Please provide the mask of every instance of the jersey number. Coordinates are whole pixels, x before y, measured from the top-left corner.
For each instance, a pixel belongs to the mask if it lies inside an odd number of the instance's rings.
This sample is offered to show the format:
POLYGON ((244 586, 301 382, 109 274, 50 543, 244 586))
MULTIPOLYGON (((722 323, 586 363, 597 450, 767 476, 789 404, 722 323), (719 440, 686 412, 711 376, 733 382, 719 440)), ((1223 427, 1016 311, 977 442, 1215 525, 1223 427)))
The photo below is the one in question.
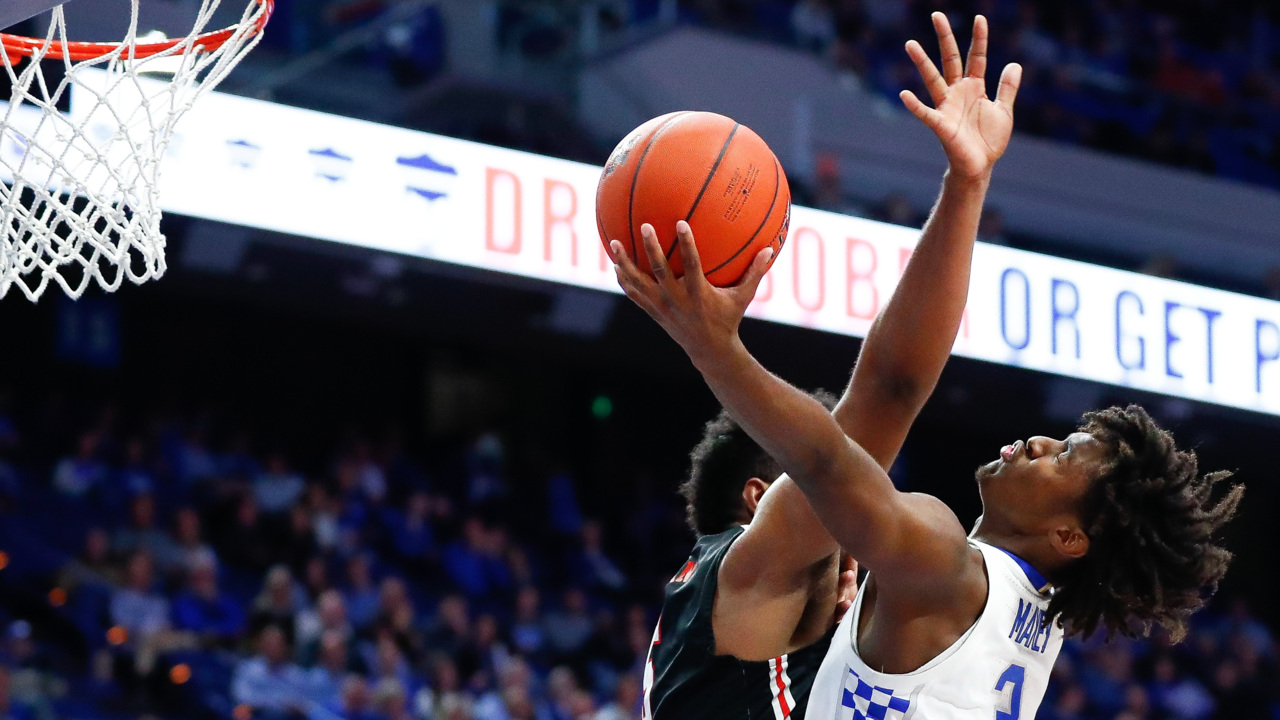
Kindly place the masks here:
POLYGON ((994 691, 1002 696, 996 712, 996 720, 1019 720, 1022 687, 1025 679, 1025 669, 1022 665, 1012 664, 1002 673, 995 686, 994 691))

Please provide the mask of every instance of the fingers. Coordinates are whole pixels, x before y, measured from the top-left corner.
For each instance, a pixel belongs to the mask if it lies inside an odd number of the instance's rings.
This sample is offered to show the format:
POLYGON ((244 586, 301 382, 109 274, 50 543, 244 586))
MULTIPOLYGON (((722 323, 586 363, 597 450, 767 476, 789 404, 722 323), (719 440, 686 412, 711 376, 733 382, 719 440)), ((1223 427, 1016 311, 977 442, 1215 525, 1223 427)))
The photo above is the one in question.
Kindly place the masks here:
POLYGON ((764 276, 767 272, 775 252, 773 247, 769 246, 759 252, 743 277, 732 289, 734 296, 742 306, 749 304, 755 297, 759 286, 764 276))
POLYGON ((682 220, 676 224, 677 241, 682 257, 685 282, 693 283, 705 282, 700 257, 691 228, 687 222, 682 220))
POLYGON ((948 86, 958 81, 962 78, 964 70, 961 56, 956 39, 946 15, 941 12, 934 12, 931 17, 938 37, 941 54, 943 75, 948 86))
POLYGON ((926 87, 932 98, 935 106, 941 105, 947 94, 948 84, 927 54, 923 47, 916 40, 911 40, 906 45, 906 51, 916 66, 926 87))
POLYGON ((1022 66, 1016 63, 1012 63, 1005 67, 1002 73, 999 87, 997 92, 996 103, 1012 115, 1016 98, 1021 84, 1023 71, 1022 66))
POLYGON ((927 126, 936 132, 941 124, 943 119, 942 115, 938 110, 926 106, 911 90, 903 90, 900 94, 901 99, 907 109, 927 126))
POLYGON ((973 34, 966 64, 966 76, 981 79, 985 78, 987 67, 987 55, 989 32, 987 20, 983 15, 976 15, 974 22, 973 34))
POLYGON ((650 265, 651 272, 656 280, 661 284, 668 282, 672 277, 664 254, 661 248, 654 227, 646 222, 641 228, 642 244, 650 265))
POLYGON ((644 275, 625 251, 623 244, 617 240, 612 240, 610 244, 610 251, 615 264, 615 272, 619 285, 623 290, 625 294, 643 308, 648 309, 646 304, 647 295, 644 291, 647 283, 652 283, 651 279, 644 275))

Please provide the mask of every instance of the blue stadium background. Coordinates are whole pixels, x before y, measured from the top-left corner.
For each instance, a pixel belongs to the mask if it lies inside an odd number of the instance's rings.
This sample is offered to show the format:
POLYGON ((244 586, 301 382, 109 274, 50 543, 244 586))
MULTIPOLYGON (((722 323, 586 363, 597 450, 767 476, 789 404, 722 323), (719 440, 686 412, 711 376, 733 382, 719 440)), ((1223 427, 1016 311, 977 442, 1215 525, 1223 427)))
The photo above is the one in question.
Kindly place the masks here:
MULTIPOLYGON (((216 717, 476 720, 610 720, 638 717, 638 682, 663 582, 678 568, 691 541, 674 488, 714 402, 676 347, 635 308, 619 303, 593 333, 557 323, 558 289, 442 266, 385 273, 364 252, 254 232, 233 272, 214 274, 176 263, 164 281, 73 304, 53 296, 35 306, 11 297, 0 308, 5 340, 0 359, 0 711, 13 718, 216 717)), ((1269 193, 1280 187, 1280 12, 1266 2, 842 0, 484 1, 485 33, 455 24, 459 3, 283 0, 262 48, 224 90, 555 156, 600 164, 618 137, 592 132, 576 80, 598 63, 689 26, 817 57, 864 91, 890 98, 916 81, 900 44, 930 34, 929 11, 948 11, 956 25, 978 10, 991 17, 995 62, 1018 60, 1029 68, 1018 117, 1019 130, 1089 153, 1100 151, 1269 193), (486 75, 457 67, 460 42, 498 59, 486 75)), ((1275 628, 1276 490, 1270 474, 1277 422, 1269 417, 1103 388, 1101 401, 1139 399, 1200 450, 1203 466, 1239 469, 1250 499, 1229 540, 1238 560, 1213 607, 1197 616, 1188 642, 1069 642, 1039 718, 1280 718, 1275 628)), ((951 364, 893 473, 900 486, 939 494, 967 521, 978 513, 968 471, 1029 426, 1050 434, 1071 428, 1056 404, 1076 386, 1037 373, 959 360, 951 364)), ((1251 266, 1232 273, 1188 253, 1111 250, 1006 222, 997 207, 984 220, 981 239, 1280 299, 1280 271, 1251 266)), ((857 352, 857 340, 750 322, 743 335, 765 364, 801 386, 839 389, 857 352)), ((824 154, 791 180, 804 204, 912 225, 927 211, 905 188, 850 183, 839 156, 824 154)), ((175 259, 199 222, 173 215, 166 226, 175 259)))

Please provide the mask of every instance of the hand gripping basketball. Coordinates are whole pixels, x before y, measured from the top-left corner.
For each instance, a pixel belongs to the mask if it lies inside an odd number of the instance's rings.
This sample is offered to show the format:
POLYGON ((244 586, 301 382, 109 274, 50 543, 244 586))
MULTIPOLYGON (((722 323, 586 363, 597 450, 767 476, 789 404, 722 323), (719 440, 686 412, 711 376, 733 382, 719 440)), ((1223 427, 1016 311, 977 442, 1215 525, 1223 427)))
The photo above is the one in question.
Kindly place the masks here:
POLYGON ((685 350, 696 363, 701 358, 713 356, 737 339, 737 331, 746 310, 752 301, 774 255, 773 246, 765 247, 756 254, 742 279, 737 285, 721 288, 712 285, 705 276, 692 230, 687 222, 679 221, 676 225, 677 244, 684 263, 684 274, 677 279, 661 249, 654 226, 645 222, 641 229, 643 250, 652 270, 652 277, 639 269, 618 239, 611 240, 610 245, 618 281, 627 296, 658 322, 685 350))

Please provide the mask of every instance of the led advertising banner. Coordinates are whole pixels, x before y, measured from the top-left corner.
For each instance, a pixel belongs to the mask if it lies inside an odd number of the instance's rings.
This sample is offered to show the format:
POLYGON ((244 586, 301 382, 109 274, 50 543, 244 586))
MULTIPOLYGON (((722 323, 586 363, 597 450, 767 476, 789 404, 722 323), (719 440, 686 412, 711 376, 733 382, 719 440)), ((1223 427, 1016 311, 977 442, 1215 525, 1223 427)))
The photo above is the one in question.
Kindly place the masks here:
MULTIPOLYGON (((166 211, 599 290, 619 293, 610 263, 598 239, 593 207, 599 168, 434 135, 215 93, 203 98, 182 122, 162 171, 162 205, 166 211)), ((954 351, 962 356, 1272 414, 1280 414, 1280 303, 981 243, 976 250, 968 310, 954 351)), ((803 208, 794 209, 789 240, 748 313, 754 318, 862 337, 895 286, 920 231, 803 208)))

